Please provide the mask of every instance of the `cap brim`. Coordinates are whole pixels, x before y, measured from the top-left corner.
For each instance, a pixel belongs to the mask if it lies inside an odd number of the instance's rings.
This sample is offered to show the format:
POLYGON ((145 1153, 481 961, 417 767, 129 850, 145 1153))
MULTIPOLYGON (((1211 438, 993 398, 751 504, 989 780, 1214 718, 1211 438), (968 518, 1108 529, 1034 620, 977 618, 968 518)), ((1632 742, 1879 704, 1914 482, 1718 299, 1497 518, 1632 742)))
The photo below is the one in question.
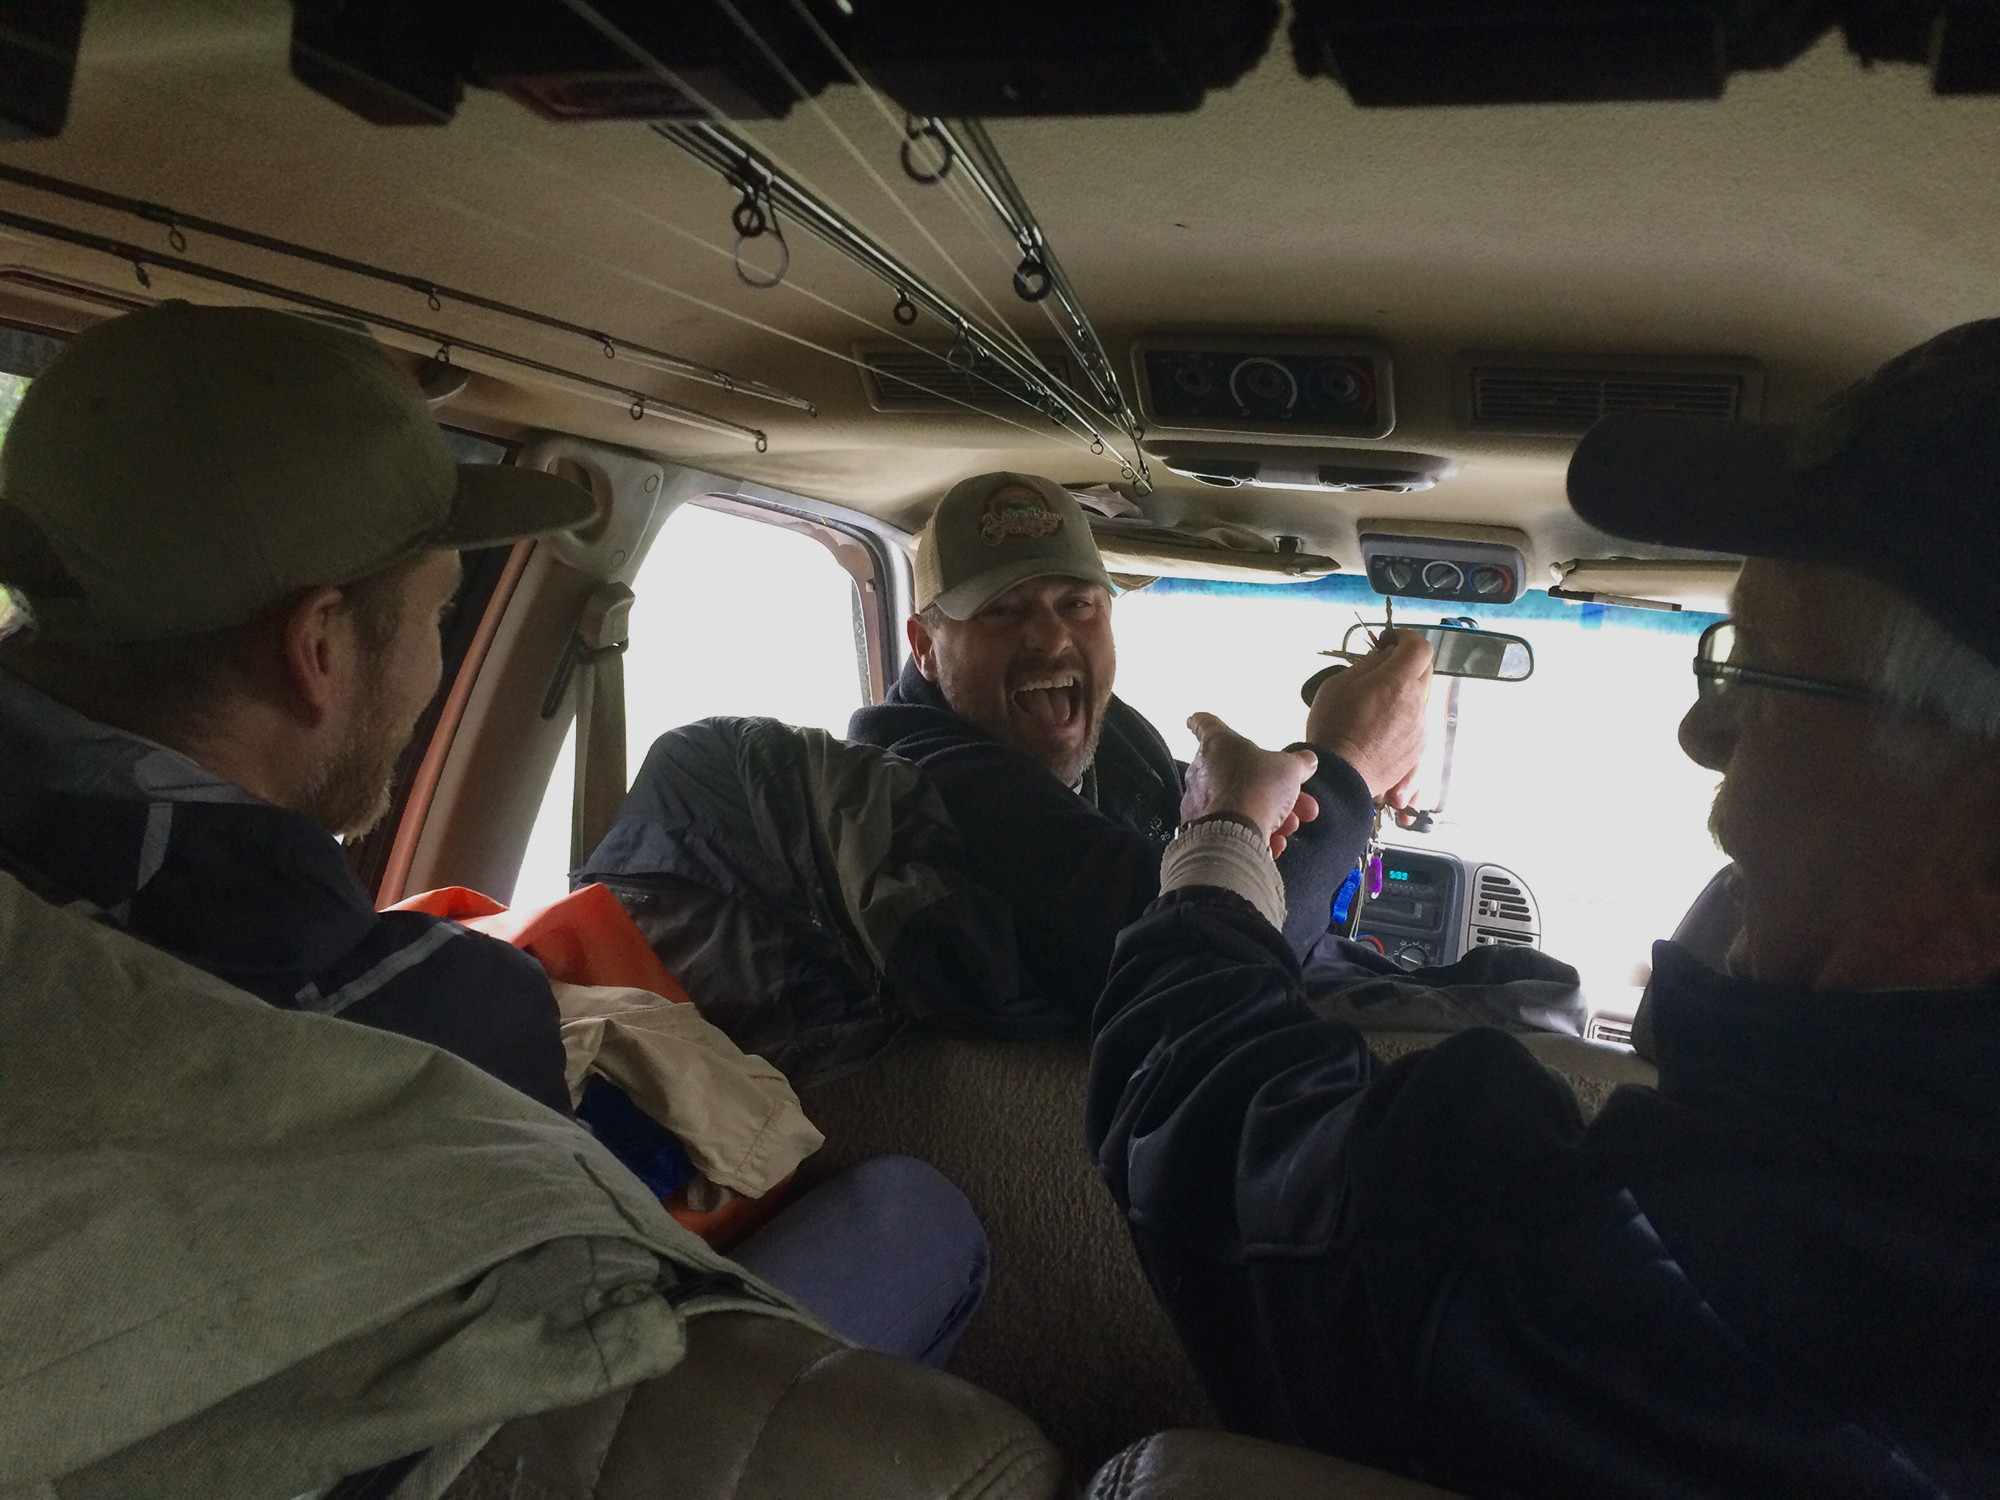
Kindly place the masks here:
POLYGON ((1065 577, 1096 584, 1111 592, 1113 587, 1108 573, 1100 566, 1094 569, 1044 558, 1023 558, 1013 563, 982 573, 958 587, 941 592, 932 602, 949 618, 960 621, 970 618, 998 596, 1021 582, 1040 577, 1065 577))
POLYGON ((576 484, 541 470, 505 465, 466 465, 459 465, 459 484, 449 517, 432 539, 440 545, 461 549, 501 544, 580 526, 595 517, 598 505, 590 492, 576 484))
POLYGON ((1791 428, 1634 414, 1618 414, 1603 418, 1580 440, 1568 467, 1567 488, 1571 508, 1587 522, 1616 537, 1679 547, 1747 555, 1810 560, 1820 552, 1828 528, 1824 507, 1803 487, 1790 459, 1791 428))

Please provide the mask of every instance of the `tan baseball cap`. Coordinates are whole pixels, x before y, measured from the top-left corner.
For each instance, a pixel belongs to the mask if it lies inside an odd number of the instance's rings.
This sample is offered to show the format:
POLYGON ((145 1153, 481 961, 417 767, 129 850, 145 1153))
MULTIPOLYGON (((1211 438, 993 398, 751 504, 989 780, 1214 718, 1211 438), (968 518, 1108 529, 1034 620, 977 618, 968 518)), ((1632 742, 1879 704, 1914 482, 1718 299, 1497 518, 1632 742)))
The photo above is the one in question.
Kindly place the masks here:
POLYGON ((74 641, 134 642, 190 635, 241 624, 304 586, 349 584, 425 547, 463 548, 498 544, 581 524, 595 513, 589 493, 550 474, 516 467, 458 464, 414 380, 367 336, 276 310, 169 302, 104 322, 77 336, 27 390, 0 450, 0 584, 25 596, 43 634, 74 641))
POLYGON ((1112 587, 1081 507, 1061 485, 1040 476, 998 471, 969 478, 951 488, 917 537, 913 563, 916 608, 920 611, 934 603, 951 619, 965 620, 1017 583, 1037 577, 1062 576, 1112 587))

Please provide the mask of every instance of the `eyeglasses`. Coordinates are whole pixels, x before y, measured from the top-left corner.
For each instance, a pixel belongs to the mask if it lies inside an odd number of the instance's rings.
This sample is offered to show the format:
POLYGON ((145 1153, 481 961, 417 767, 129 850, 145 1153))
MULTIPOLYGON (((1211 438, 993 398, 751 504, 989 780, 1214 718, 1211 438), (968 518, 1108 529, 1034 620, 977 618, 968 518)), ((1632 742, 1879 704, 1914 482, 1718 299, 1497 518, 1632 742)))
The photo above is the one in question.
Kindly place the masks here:
POLYGON ((1699 639, 1693 666, 1701 701, 1719 700, 1727 689, 1739 686, 1758 687, 1875 705, 1886 702, 1881 693, 1859 685, 1830 682, 1744 667, 1731 660, 1735 652, 1736 634, 1733 619, 1724 619, 1708 627, 1699 639))

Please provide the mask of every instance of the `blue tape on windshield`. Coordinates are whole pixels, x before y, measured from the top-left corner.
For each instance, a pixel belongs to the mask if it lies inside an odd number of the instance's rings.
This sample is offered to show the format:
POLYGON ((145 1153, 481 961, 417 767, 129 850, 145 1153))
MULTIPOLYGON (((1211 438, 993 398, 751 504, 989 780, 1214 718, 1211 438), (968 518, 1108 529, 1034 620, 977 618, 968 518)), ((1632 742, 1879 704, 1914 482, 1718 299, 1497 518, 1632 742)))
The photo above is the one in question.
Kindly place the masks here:
MULTIPOLYGON (((1432 624, 1448 610, 1476 622, 1477 626, 1505 632, 1527 620, 1548 620, 1588 630, 1611 628, 1696 637, 1723 616, 1711 613, 1634 608, 1594 603, 1581 605, 1552 598, 1544 591, 1532 589, 1513 605, 1485 605, 1397 598, 1397 616, 1411 624, 1432 624)), ((1153 596, 1180 594, 1284 599, 1309 599, 1359 609, 1371 619, 1381 618, 1384 600, 1361 575, 1335 575, 1303 584, 1271 585, 1162 577, 1144 592, 1153 596)))

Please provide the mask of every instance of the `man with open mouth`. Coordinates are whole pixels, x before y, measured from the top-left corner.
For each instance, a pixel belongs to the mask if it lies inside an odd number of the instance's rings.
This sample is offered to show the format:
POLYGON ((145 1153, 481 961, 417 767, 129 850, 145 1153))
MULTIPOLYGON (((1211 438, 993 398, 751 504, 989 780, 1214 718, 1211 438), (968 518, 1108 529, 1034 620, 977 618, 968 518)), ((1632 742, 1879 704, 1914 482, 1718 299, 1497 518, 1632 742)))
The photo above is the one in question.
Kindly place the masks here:
MULTIPOLYGON (((916 540, 914 613, 906 623, 912 656, 883 703, 856 712, 848 738, 888 749, 923 766, 965 840, 969 875, 1010 903, 1023 968, 1042 992, 1084 1018, 1103 984, 1116 935, 1159 894, 1162 852, 1182 820, 1183 770, 1151 723, 1116 697, 1111 585, 1081 507, 1061 485, 1040 476, 1001 472, 966 479, 949 490, 916 540)), ((1395 781, 1371 772, 1357 746, 1318 746, 1322 769, 1304 788, 1318 807, 1341 813, 1297 830, 1283 861, 1305 888, 1340 880, 1353 849, 1333 828, 1367 816, 1395 781), (1296 874, 1310 861, 1329 862, 1318 881, 1296 874)), ((1428 650, 1387 653, 1372 671, 1393 671, 1420 695, 1428 679, 1428 650)), ((1316 916, 1303 909, 1293 937, 1301 953, 1326 930, 1324 903, 1316 916)))

